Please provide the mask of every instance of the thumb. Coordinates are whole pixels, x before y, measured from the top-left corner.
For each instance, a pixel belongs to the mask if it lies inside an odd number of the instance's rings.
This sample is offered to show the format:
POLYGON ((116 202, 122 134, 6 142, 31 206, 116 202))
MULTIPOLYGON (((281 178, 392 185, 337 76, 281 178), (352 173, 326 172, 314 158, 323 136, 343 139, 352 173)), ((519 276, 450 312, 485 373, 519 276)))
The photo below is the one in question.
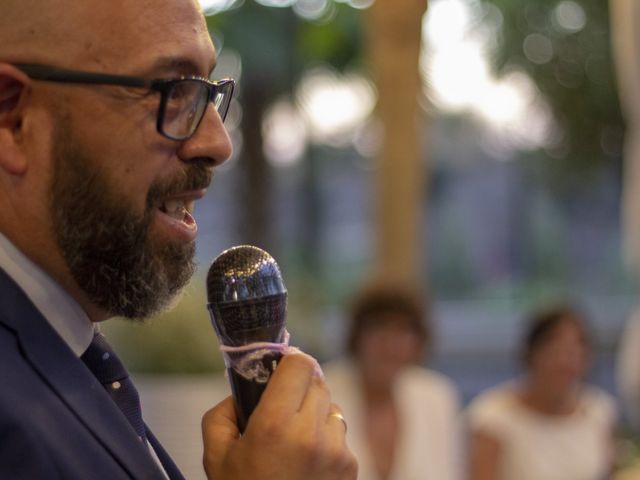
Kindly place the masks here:
POLYGON ((240 433, 236 424, 237 420, 235 412, 233 398, 230 396, 224 400, 210 410, 205 413, 202 420, 202 430, 204 449, 203 461, 205 470, 209 478, 215 477, 215 473, 222 471, 222 466, 227 458, 233 447, 240 437, 240 433))

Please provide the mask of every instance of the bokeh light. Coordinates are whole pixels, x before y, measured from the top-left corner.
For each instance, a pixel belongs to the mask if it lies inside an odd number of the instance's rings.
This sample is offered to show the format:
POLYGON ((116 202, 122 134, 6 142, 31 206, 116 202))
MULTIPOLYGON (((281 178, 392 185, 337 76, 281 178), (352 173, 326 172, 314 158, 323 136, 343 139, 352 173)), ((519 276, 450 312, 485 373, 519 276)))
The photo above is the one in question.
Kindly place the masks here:
POLYGON ((294 104, 288 99, 282 99, 275 102, 266 112, 262 128, 265 156, 272 165, 279 167, 285 167, 297 163, 302 157, 305 151, 307 134, 305 124, 294 104))
POLYGON ((441 50, 453 44, 457 44, 464 40, 466 34, 467 28, 471 21, 471 12, 466 2, 462 0, 433 0, 430 4, 423 25, 423 33, 426 43, 431 46, 434 50, 441 50))
POLYGON ((333 3, 328 0, 298 0, 293 6, 294 12, 303 19, 311 21, 316 21, 327 17, 331 18, 330 12, 335 10, 333 3))
POLYGON ((362 140, 362 127, 367 121, 373 110, 376 98, 375 89, 365 77, 356 73, 339 74, 328 67, 320 67, 306 73, 299 82, 295 94, 295 100, 279 99, 267 110, 263 124, 263 132, 265 155, 274 166, 288 166, 296 163, 302 158, 308 141, 338 146, 354 144, 362 140))
POLYGON ((254 0, 258 3, 268 7, 277 7, 282 8, 291 6, 297 2, 297 0, 254 0))
POLYGON ((528 60, 535 64, 544 64, 549 62, 552 60, 554 52, 552 42, 547 36, 537 33, 533 33, 528 35, 527 35, 523 43, 523 51, 528 60))
POLYGON ((363 76, 356 73, 348 73, 340 76, 326 66, 308 72, 304 75, 297 88, 296 98, 300 111, 308 126, 309 136, 312 141, 339 144, 351 141, 356 130, 360 124, 366 120, 373 110, 376 96, 374 86, 363 76))
POLYGON ((436 105, 446 111, 456 111, 465 109, 472 106, 476 98, 480 97, 484 91, 489 80, 488 66, 482 55, 478 45, 468 42, 460 42, 435 51, 428 57, 423 65, 423 72, 430 87, 436 105))
MULTIPOLYGON (((485 9, 479 2, 472 0, 432 0, 423 25, 423 53, 421 59, 421 70, 427 90, 426 94, 437 108, 444 112, 461 113, 468 112, 483 120, 501 144, 514 148, 535 148, 546 145, 553 119, 533 81, 523 71, 514 71, 497 79, 490 71, 488 59, 495 42, 503 19, 492 9, 485 9)), ((551 41, 540 33, 528 36, 523 45, 524 54, 534 63, 547 63, 553 58, 554 53, 551 41)))
POLYGON ((201 6, 206 15, 212 15, 219 12, 227 10, 233 7, 239 0, 198 0, 201 6))
POLYGON ((587 16, 582 6, 576 2, 571 0, 563 0, 558 4, 554 10, 552 19, 555 25, 561 29, 569 33, 574 33, 580 31, 586 26, 587 16))
POLYGON ((364 9, 368 8, 373 4, 375 0, 334 0, 340 3, 345 3, 352 7, 353 8, 360 9, 364 9))

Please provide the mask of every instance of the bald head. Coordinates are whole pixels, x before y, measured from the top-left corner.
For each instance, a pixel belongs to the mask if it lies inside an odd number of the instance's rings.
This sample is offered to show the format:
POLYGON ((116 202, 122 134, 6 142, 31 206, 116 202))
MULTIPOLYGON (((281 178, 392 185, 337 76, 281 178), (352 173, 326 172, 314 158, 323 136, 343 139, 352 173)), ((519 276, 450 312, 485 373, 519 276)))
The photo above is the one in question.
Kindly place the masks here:
POLYGON ((196 0, 3 0, 0 3, 0 62, 44 63, 57 65, 93 68, 122 65, 125 57, 137 55, 148 49, 155 41, 160 42, 168 33, 177 34, 177 38, 169 36, 172 41, 182 43, 206 32, 206 25, 196 0))
POLYGON ((81 2, 65 0, 4 0, 0 5, 0 59, 10 61, 26 61, 30 62, 40 59, 54 61, 65 56, 73 58, 83 50, 89 40, 86 36, 91 19, 91 6, 97 4, 92 0, 86 0, 81 2))

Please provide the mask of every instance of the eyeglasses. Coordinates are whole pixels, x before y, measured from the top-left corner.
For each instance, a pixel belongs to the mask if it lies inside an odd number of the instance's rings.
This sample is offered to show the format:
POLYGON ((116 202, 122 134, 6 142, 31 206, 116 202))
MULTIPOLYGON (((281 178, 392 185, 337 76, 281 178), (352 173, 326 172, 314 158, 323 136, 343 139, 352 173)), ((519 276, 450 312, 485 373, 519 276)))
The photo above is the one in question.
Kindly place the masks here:
POLYGON ((223 121, 226 117, 236 82, 232 79, 213 81, 192 75, 174 79, 146 79, 138 77, 87 72, 33 64, 15 64, 13 65, 34 80, 68 83, 123 86, 137 88, 145 88, 159 92, 161 96, 157 119, 157 132, 172 140, 182 141, 191 137, 197 129, 205 113, 207 104, 211 101, 223 121))

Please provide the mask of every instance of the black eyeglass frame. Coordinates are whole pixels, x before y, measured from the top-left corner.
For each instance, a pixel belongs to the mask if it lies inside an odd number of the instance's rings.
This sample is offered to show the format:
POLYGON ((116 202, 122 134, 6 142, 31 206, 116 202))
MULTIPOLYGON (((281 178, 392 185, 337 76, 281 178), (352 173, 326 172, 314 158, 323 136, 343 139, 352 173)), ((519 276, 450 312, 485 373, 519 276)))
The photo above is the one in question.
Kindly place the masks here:
POLYGON ((214 99, 217 94, 222 93, 226 100, 222 109, 216 109, 223 122, 226 117, 235 87, 235 80, 228 78, 215 81, 197 76, 185 76, 169 79, 148 79, 133 76, 82 71, 54 67, 46 65, 17 63, 12 65, 34 80, 64 83, 124 86, 124 87, 143 88, 159 92, 161 96, 156 125, 157 131, 162 135, 172 140, 183 141, 191 137, 197 130, 206 112, 206 106, 190 132, 183 136, 170 135, 165 132, 163 126, 167 102, 170 93, 175 86, 183 81, 198 82, 207 88, 208 94, 206 105, 214 99))

